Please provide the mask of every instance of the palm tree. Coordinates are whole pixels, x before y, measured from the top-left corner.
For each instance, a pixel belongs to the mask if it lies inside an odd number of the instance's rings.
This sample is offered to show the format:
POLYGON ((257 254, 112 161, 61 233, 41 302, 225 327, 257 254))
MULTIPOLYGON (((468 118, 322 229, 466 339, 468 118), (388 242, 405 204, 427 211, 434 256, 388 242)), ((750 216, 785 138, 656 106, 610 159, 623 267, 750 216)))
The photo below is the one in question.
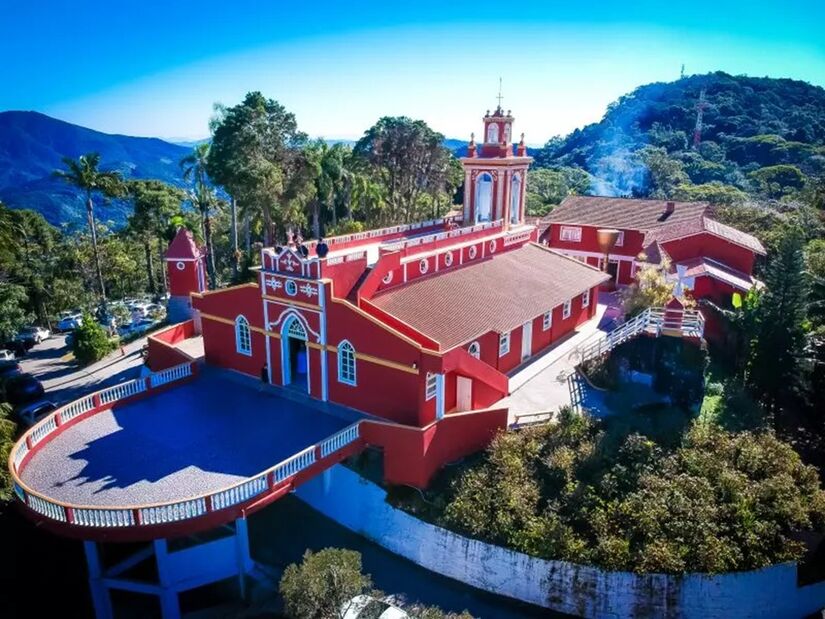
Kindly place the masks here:
POLYGON ((119 195, 122 185, 122 177, 117 171, 102 171, 98 169, 100 162, 100 154, 92 152, 81 156, 76 160, 69 157, 64 157, 63 162, 67 169, 54 171, 54 174, 74 186, 84 194, 86 199, 87 219, 91 235, 95 265, 102 302, 106 302, 106 292, 99 255, 97 240, 93 196, 100 193, 109 196, 119 195))
POLYGON ((207 169, 209 150, 209 143, 202 143, 195 146, 192 152, 180 161, 180 165, 183 171, 183 177, 185 181, 193 180, 193 189, 190 193, 190 199, 192 203, 198 210, 201 216, 202 233, 207 247, 207 268, 211 289, 217 288, 215 261, 211 224, 210 211, 217 203, 214 193, 211 189, 207 169))

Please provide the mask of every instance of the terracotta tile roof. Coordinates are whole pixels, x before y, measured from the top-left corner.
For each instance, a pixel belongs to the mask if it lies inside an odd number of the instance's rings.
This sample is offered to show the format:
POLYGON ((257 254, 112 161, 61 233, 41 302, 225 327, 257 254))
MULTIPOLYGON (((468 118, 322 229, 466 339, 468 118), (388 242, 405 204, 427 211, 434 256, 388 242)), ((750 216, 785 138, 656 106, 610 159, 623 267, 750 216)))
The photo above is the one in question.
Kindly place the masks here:
POLYGON ((563 200, 561 204, 550 212, 546 219, 551 223, 566 223, 646 231, 668 224, 697 220, 708 212, 711 206, 705 202, 685 202, 673 201, 675 207, 672 213, 666 213, 668 200, 650 200, 591 196, 569 196, 563 200))
POLYGON ((569 196, 540 222, 545 223, 565 223, 645 231, 644 246, 655 241, 663 243, 703 232, 707 232, 761 254, 765 254, 765 250, 760 241, 751 235, 721 223, 709 217, 711 206, 705 202, 689 202, 584 196, 569 196), (667 213, 667 202, 673 202, 673 213, 667 213))
POLYGON ((743 246, 757 253, 764 255, 766 254, 765 248, 757 238, 735 228, 719 222, 708 217, 703 218, 705 229, 712 234, 719 236, 739 245, 743 246))
POLYGON ((378 295, 370 300, 373 304, 439 342, 443 350, 469 341, 491 330, 507 332, 609 279, 603 272, 536 244, 527 244, 520 249, 504 252, 474 265, 440 273, 378 295))
POLYGON ((166 259, 194 259, 201 257, 201 252, 198 248, 191 232, 185 228, 181 227, 173 240, 170 244, 166 254, 166 259))

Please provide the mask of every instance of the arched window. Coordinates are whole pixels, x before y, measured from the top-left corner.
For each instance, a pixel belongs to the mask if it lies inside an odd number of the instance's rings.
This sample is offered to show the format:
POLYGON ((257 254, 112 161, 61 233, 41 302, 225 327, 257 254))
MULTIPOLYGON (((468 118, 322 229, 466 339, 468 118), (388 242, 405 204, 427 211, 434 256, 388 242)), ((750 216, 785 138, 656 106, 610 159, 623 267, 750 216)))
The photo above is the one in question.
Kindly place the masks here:
POLYGON ((505 144, 510 142, 511 132, 511 126, 508 122, 504 127, 504 132, 503 137, 504 135, 502 142, 506 143, 505 144))
POLYGON ((512 179, 511 188, 510 220, 512 224, 517 224, 520 220, 520 209, 521 185, 522 183, 520 174, 515 174, 512 179))
POLYGON ((492 217, 492 193, 493 181, 492 176, 488 173, 483 173, 478 176, 476 183, 476 192, 475 207, 476 223, 481 222, 491 221, 492 217))
POLYGON ((248 320, 242 315, 236 317, 235 324, 236 350, 239 354, 252 355, 251 338, 250 329, 248 320))
POLYGON ((476 340, 468 347, 468 351, 470 355, 478 359, 480 358, 480 345, 476 340))
POLYGON ((499 134, 498 123, 490 123, 488 126, 487 136, 486 143, 498 143, 499 134))
POLYGON ((338 346, 338 380, 342 383, 354 386, 356 385, 356 360, 355 349, 348 341, 344 340, 338 346))

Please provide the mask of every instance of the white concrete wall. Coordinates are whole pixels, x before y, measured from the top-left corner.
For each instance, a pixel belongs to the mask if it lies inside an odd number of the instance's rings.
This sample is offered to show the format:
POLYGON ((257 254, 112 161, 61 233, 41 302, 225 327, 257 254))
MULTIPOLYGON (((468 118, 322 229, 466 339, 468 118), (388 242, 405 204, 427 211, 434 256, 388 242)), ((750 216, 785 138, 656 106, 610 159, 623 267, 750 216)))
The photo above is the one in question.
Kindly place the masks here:
POLYGON ((765 618, 799 618, 825 607, 825 582, 797 588, 795 563, 788 563, 756 571, 721 575, 640 575, 624 572, 610 572, 560 561, 547 561, 461 536, 417 519, 386 504, 384 490, 339 464, 319 477, 298 488, 297 495, 311 506, 348 528, 427 569, 487 591, 578 616, 598 618, 614 617, 765 618))

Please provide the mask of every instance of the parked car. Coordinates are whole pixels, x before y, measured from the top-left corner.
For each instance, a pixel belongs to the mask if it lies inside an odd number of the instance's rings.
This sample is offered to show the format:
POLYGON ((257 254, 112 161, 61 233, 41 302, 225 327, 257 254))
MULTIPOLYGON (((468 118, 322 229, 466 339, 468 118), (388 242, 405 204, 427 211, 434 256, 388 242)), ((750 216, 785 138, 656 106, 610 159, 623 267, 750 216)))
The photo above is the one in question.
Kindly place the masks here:
POLYGON ((57 408, 57 404, 48 400, 40 400, 32 403, 24 405, 16 409, 14 414, 20 422, 28 426, 32 426, 57 408))
POLYGON ((31 340, 34 344, 38 344, 52 336, 49 330, 42 327, 34 326, 26 326, 21 329, 19 333, 15 336, 15 340, 26 342, 31 340))
POLYGON ((5 349, 0 349, 0 364, 5 362, 14 361, 15 359, 15 354, 11 350, 5 349))
POLYGON ((364 619, 368 617, 371 619, 409 619, 408 613, 391 603, 393 601, 390 597, 380 600, 369 595, 358 595, 342 606, 340 614, 346 619, 364 619))
POLYGON ((82 313, 78 313, 74 314, 68 314, 60 319, 56 326, 56 330, 59 332, 67 332, 72 331, 82 325, 82 313))
POLYGON ((5 381, 5 398, 14 408, 24 405, 42 398, 45 392, 41 382, 29 374, 20 374, 11 377, 5 381))
POLYGON ((19 364, 15 361, 0 363, 0 381, 7 379, 7 378, 22 373, 19 364))

